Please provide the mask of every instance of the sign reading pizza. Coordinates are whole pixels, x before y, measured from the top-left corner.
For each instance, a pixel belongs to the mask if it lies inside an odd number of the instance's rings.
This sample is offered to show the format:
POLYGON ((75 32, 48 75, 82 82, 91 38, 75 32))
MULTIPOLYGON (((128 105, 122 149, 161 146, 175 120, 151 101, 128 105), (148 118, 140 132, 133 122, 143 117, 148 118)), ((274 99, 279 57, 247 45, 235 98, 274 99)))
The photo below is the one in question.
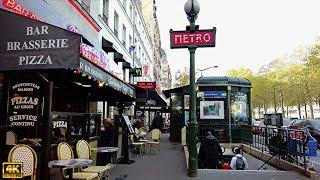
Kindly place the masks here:
POLYGON ((170 30, 170 43, 171 49, 176 48, 187 48, 191 46, 202 47, 214 47, 215 45, 215 40, 216 28, 212 28, 214 29, 202 30, 196 30, 195 32, 185 31, 176 31, 170 30))

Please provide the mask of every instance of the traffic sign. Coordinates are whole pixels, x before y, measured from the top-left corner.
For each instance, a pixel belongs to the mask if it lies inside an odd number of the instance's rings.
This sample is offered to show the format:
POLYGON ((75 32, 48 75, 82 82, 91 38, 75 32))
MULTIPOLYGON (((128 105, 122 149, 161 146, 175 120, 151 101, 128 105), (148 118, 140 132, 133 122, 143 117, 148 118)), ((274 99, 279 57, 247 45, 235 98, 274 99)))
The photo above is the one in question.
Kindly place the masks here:
POLYGON ((187 31, 173 31, 171 28, 170 33, 170 43, 171 49, 178 48, 187 48, 191 46, 200 47, 215 47, 215 40, 216 28, 214 27, 213 29, 201 30, 197 30, 193 32, 187 31))

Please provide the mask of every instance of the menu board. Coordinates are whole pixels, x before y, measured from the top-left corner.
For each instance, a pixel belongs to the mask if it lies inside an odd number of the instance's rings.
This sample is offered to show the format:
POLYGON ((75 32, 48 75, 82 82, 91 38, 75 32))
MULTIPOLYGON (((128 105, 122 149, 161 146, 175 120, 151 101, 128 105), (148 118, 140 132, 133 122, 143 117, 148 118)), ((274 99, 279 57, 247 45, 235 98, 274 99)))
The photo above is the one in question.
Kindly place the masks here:
POLYGON ((10 88, 9 111, 9 125, 19 127, 34 127, 38 121, 39 115, 39 111, 38 113, 40 101, 39 96, 40 98, 40 88, 41 88, 39 84, 34 82, 23 81, 21 82, 17 82, 12 84, 10 88))

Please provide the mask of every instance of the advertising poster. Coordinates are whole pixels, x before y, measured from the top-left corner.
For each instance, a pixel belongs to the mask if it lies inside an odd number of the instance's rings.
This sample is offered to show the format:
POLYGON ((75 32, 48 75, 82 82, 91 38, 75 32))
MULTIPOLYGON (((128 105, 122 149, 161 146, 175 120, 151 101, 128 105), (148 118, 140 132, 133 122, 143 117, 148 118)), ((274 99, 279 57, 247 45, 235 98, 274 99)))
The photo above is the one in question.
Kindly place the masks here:
POLYGON ((224 101, 201 101, 200 104, 200 118, 203 119, 224 119, 224 101))
POLYGON ((248 114, 249 109, 247 103, 247 94, 241 92, 237 92, 233 94, 232 93, 231 100, 231 113, 232 119, 233 119, 235 123, 240 122, 247 122, 248 120, 248 114))

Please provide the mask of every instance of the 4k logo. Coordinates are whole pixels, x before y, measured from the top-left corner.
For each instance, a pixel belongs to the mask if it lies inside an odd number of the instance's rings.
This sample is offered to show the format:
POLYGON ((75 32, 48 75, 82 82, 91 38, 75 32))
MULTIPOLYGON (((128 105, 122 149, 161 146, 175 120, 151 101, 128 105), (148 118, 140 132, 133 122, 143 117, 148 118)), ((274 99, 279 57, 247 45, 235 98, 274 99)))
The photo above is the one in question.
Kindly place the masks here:
POLYGON ((22 162, 3 162, 2 173, 2 178, 20 178, 24 177, 22 175, 22 162))

